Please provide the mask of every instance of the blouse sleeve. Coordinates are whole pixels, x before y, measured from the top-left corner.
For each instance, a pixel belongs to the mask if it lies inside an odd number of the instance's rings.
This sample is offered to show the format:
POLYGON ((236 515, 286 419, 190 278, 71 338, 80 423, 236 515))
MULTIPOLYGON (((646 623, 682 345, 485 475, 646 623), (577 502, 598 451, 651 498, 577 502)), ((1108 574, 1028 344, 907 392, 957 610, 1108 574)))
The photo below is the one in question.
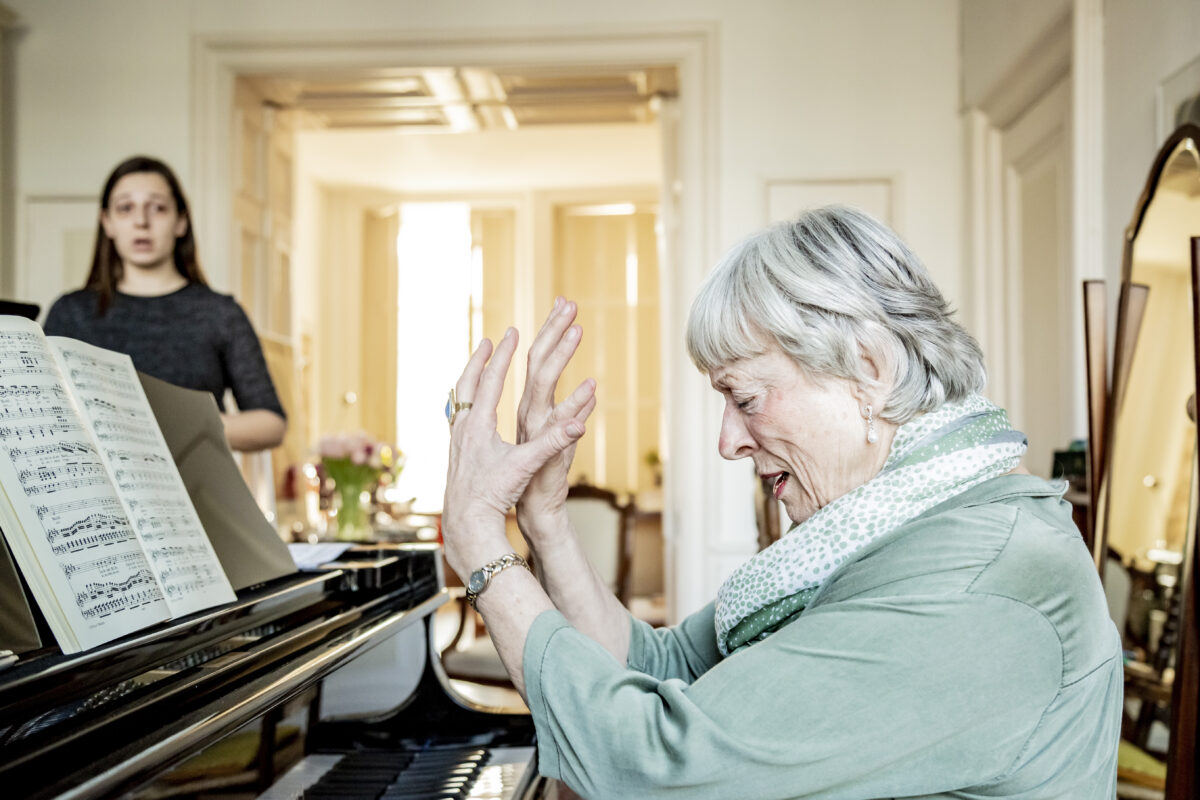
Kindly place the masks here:
MULTIPOLYGON (((725 659, 695 679, 651 675, 619 663, 598 644, 569 626, 559 612, 547 611, 536 619, 524 646, 524 667, 528 701, 537 728, 540 770, 588 797, 687 798, 811 798, 921 796, 997 778, 1014 762, 1056 692, 1062 667, 1060 643, 1052 627, 1033 609, 1005 598, 962 596, 848 601, 814 609, 772 636, 725 659)), ((665 672, 690 673, 688 647, 676 632, 658 637, 665 672)), ((641 631, 634 660, 654 649, 641 631)))
POLYGON ((263 409, 272 411, 287 419, 279 399, 267 368, 258 338, 246 314, 236 302, 230 300, 232 309, 228 314, 228 326, 223 355, 223 365, 227 385, 231 388, 239 410, 263 409))
POLYGON ((630 645, 627 663, 629 667, 660 679, 676 678, 690 682, 706 672, 719 661, 721 657, 716 645, 714 622, 714 607, 711 603, 676 626, 668 628, 654 628, 644 621, 633 618, 630 645))

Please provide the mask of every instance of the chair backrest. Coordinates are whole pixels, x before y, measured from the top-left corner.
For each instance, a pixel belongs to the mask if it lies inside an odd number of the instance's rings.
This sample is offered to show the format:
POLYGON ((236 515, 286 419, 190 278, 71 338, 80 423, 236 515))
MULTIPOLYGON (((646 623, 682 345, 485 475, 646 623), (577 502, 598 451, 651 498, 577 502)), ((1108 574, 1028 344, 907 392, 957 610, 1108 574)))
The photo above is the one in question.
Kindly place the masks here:
POLYGON ((566 504, 567 514, 579 537, 588 559, 621 602, 627 605, 629 600, 630 568, 633 544, 633 527, 634 507, 632 501, 620 504, 614 492, 585 484, 578 484, 569 488, 566 504))

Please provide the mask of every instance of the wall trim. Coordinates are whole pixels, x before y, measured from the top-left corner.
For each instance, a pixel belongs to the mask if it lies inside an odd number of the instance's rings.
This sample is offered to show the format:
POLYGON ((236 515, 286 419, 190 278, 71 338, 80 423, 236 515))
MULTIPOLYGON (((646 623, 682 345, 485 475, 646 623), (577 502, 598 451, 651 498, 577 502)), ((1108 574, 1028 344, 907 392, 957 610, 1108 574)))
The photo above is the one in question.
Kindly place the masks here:
MULTIPOLYGON (((1070 286, 1081 287, 1084 280, 1104 276, 1103 142, 1103 39, 1102 0, 1074 0, 1072 9, 1053 23, 977 107, 964 109, 966 227, 964 284, 973 327, 989 359, 989 392, 1002 404, 1018 390, 1005 314, 993 303, 998 291, 1006 291, 1003 219, 1003 169, 1000 146, 1002 132, 1063 79, 1071 80, 1071 223, 1070 286)), ((1069 349, 1072 368, 1069 376, 1074 436, 1087 435, 1086 366, 1083 359, 1082 302, 1073 302, 1069 309, 1069 338, 1062 344, 1069 349)))
POLYGON ((1016 62, 1016 66, 1002 78, 987 94, 978 107, 996 128, 1005 128, 1018 118, 1039 98, 1072 71, 1072 14, 1068 12, 1056 20, 1047 30, 1016 62))

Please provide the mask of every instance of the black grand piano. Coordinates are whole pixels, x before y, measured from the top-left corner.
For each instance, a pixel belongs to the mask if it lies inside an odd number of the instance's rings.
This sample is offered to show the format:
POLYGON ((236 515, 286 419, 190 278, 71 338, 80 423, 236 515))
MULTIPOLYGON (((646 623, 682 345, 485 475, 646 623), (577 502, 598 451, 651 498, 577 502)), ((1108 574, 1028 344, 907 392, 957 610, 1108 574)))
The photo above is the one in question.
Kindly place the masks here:
POLYGON ((433 645, 433 612, 450 599, 443 581, 441 550, 435 544, 392 545, 368 558, 373 568, 349 568, 290 574, 238 592, 238 601, 152 628, 85 652, 68 656, 51 647, 23 655, 17 663, 0 671, 0 796, 7 798, 134 798, 148 800, 173 797, 307 798, 371 798, 439 800, 443 798, 553 798, 557 787, 537 775, 533 728, 528 714, 493 714, 464 702, 450 690, 433 645), (409 653, 414 689, 390 708, 349 716, 330 715, 324 687, 372 651, 409 653))

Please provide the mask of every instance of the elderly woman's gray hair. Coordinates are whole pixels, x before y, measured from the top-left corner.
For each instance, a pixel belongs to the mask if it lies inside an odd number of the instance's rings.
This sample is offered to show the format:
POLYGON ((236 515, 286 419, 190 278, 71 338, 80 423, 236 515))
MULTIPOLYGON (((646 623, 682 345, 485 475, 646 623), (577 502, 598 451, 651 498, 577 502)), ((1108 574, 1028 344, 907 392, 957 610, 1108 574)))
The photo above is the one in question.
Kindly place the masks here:
POLYGON ((704 282, 690 312, 686 344, 696 365, 705 372, 763 352, 774 342, 813 376, 837 376, 869 386, 876 384, 861 356, 866 352, 895 382, 880 416, 901 424, 922 413, 981 390, 986 378, 979 344, 952 318, 952 311, 920 261, 891 230, 862 211, 832 206, 801 213, 794 221, 777 224, 742 241, 729 252, 704 282))

